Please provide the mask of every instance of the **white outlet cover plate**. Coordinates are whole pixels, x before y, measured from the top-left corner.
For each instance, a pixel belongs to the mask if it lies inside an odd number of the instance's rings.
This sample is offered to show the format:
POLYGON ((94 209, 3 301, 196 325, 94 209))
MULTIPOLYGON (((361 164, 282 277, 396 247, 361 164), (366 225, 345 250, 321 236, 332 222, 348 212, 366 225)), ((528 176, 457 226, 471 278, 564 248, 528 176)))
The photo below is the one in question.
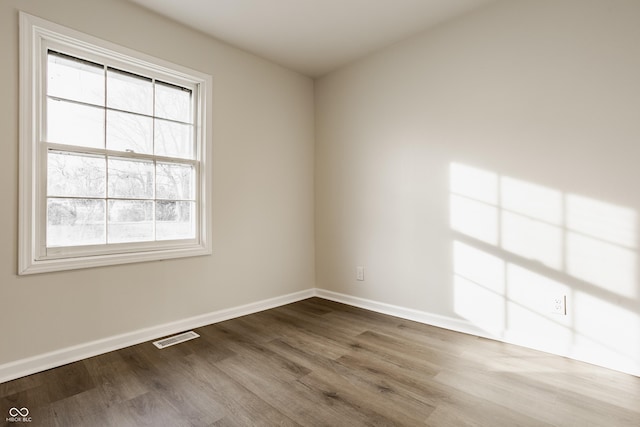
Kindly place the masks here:
POLYGON ((559 296, 554 296, 551 301, 551 304, 550 309, 551 313, 561 315, 566 315, 566 296, 562 295, 557 295, 559 296))

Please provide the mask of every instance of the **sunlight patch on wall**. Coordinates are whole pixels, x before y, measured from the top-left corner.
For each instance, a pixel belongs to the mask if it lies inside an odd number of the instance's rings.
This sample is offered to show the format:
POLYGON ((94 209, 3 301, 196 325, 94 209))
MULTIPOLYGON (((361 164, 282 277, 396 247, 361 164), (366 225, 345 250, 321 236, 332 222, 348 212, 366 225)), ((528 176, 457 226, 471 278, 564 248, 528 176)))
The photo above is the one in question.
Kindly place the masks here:
POLYGON ((568 195, 566 204, 567 208, 567 224, 566 261, 567 273, 574 277, 587 281, 611 292, 628 297, 634 297, 638 295, 637 283, 636 224, 637 218, 633 210, 616 206, 575 195, 568 195))
POLYGON ((503 295, 506 291, 504 283, 505 264, 504 260, 468 245, 457 241, 453 241, 453 249, 454 269, 456 274, 472 281, 498 294, 503 295))
POLYGON ((505 291, 504 275, 505 265, 503 260, 455 240, 453 246, 453 255, 455 275, 454 280, 454 297, 455 311, 470 320, 483 329, 494 334, 500 334, 505 326, 505 302, 504 297, 505 291))
POLYGON ((500 228, 501 246, 506 250, 526 258, 534 260, 552 268, 558 269, 562 268, 562 233, 559 226, 562 222, 562 196, 560 192, 549 188, 506 177, 500 177, 500 186, 501 230, 500 228))
POLYGON ((453 194, 450 197, 450 224, 453 229, 487 243, 494 245, 498 243, 498 211, 496 207, 491 205, 464 197, 453 194))
POLYGON ((568 194, 566 198, 566 225, 569 229, 597 239, 631 249, 637 249, 637 215, 634 210, 576 195, 568 194))
POLYGON ((634 210, 575 195, 566 195, 556 190, 460 164, 452 163, 450 170, 451 191, 450 200, 450 224, 452 229, 482 242, 497 246, 512 254, 562 272, 611 292, 628 297, 637 297, 637 255, 635 251, 637 236, 637 215, 634 210))
POLYGON ((546 223, 557 226, 561 225, 563 220, 562 193, 556 190, 507 177, 500 177, 500 205, 503 209, 546 223))
POLYGON ((496 206, 498 199, 498 179, 497 174, 459 164, 452 164, 450 174, 450 185, 451 189, 450 202, 450 225, 453 229, 487 243, 494 245, 498 243, 498 210, 496 206))
POLYGON ((529 341, 538 348, 546 348, 551 343, 567 343, 563 350, 567 350, 572 338, 571 321, 570 316, 558 316, 550 313, 550 306, 549 295, 566 295, 570 293, 569 286, 545 276, 510 262, 507 266, 506 281, 508 285, 508 295, 509 301, 507 307, 508 333, 513 336, 526 336, 529 341))
POLYGON ((582 291, 575 291, 573 297, 575 302, 574 327, 577 333, 573 341, 577 347, 587 350, 595 363, 615 363, 621 366, 632 366, 640 351, 640 325, 637 314, 623 308, 616 304, 606 301, 582 291))
POLYGON ((493 335, 500 336, 504 329, 505 325, 505 306, 504 297, 474 282, 457 275, 454 275, 454 291, 455 311, 477 326, 493 335))
POLYGON ((505 211, 502 214, 500 231, 502 248, 508 251, 528 259, 537 261, 551 268, 558 269, 562 269, 562 255, 563 249, 562 234, 562 230, 556 226, 524 216, 505 211))
POLYGON ((454 300, 454 312, 495 336, 556 353, 569 354, 609 366, 640 368, 640 315, 623 307, 638 306, 637 247, 637 214, 634 210, 505 176, 453 162, 450 167, 450 225, 459 237, 452 241, 454 300), (554 298, 567 295, 567 315, 554 314, 552 306, 554 298))
POLYGON ((453 163, 450 167, 450 189, 451 193, 466 197, 474 200, 494 205, 498 204, 498 177, 496 173, 491 172, 475 168, 461 164, 453 163))
MULTIPOLYGON (((556 316, 551 314, 549 295, 566 295, 571 292, 571 288, 566 284, 513 263, 508 263, 506 275, 506 280, 509 285, 508 289, 510 300, 531 311, 540 315, 553 319, 555 323, 561 326, 571 326, 571 318, 568 316, 556 316)), ((528 325, 522 325, 525 329, 529 327, 528 325)))
POLYGON ((633 251, 611 244, 570 232, 567 236, 566 250, 567 256, 567 273, 575 277, 622 296, 633 297, 637 295, 636 261, 636 255, 633 251))

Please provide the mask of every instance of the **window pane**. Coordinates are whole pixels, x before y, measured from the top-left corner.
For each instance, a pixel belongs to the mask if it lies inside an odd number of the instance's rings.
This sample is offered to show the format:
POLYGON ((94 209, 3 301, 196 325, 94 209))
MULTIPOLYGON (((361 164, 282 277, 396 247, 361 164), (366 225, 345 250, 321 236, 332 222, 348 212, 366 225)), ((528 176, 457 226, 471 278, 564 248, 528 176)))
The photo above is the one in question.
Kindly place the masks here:
POLYGON ((156 240, 192 239, 195 238, 195 202, 169 201, 158 201, 156 204, 156 240))
POLYGON ((107 74, 107 107, 149 115, 153 115, 153 87, 151 79, 117 70, 108 67, 107 74))
POLYGON ((114 243, 145 241, 153 240, 153 202, 136 200, 130 201, 111 200, 109 203, 109 210, 108 219, 109 223, 108 232, 108 243, 114 243))
POLYGON ((157 163, 156 168, 156 198, 160 199, 185 200, 194 200, 194 183, 195 169, 192 165, 187 165, 164 163, 157 163))
POLYGON ((47 95, 103 106, 105 105, 104 98, 104 70, 103 66, 95 64, 82 60, 63 55, 51 51, 48 53, 47 86, 47 95))
POLYGON ((154 186, 154 173, 153 162, 140 160, 132 160, 109 157, 108 164, 108 193, 110 198, 139 198, 148 199, 153 198, 154 186))
POLYGON ((48 198, 47 203, 47 247, 74 246, 101 244, 105 244, 105 200, 81 199, 66 199, 48 198))
POLYGON ((106 178, 106 161, 104 157, 91 156, 57 152, 49 152, 47 160, 47 196, 85 197, 104 197, 106 192, 105 190, 106 178))
POLYGON ((132 114, 109 110, 107 113, 107 149, 121 151, 129 151, 137 153, 152 154, 153 148, 153 118, 132 114))
POLYGON ((48 99, 47 106, 47 140, 50 142, 96 148, 104 148, 104 109, 70 102, 48 99))
POLYGON ((156 81, 155 88, 155 115, 158 117, 185 122, 192 123, 191 106, 191 99, 192 91, 172 85, 156 81))
POLYGON ((194 159, 194 146, 191 134, 192 125, 188 125, 155 119, 155 155, 189 159, 194 159))

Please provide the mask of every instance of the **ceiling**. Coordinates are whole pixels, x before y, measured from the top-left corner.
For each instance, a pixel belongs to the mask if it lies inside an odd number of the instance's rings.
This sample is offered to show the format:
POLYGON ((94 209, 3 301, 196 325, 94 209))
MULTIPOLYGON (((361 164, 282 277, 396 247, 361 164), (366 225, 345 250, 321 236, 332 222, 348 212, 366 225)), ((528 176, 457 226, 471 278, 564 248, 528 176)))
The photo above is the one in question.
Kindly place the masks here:
POLYGON ((269 59, 286 67, 312 77, 319 77, 369 53, 420 32, 439 23, 482 6, 492 0, 129 0, 149 9, 238 47, 269 59))

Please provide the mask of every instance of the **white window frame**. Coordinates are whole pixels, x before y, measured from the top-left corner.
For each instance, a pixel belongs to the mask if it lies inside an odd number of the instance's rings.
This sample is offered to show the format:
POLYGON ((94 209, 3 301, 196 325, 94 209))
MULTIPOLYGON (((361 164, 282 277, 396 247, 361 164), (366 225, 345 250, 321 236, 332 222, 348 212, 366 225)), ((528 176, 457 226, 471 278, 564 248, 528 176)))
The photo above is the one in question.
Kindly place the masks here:
POLYGON ((211 111, 212 76, 141 53, 33 16, 21 11, 19 15, 20 29, 20 95, 19 250, 18 271, 20 275, 186 257, 208 255, 212 253, 211 210, 211 137, 207 132, 207 112, 211 111), (197 173, 196 186, 196 239, 104 245, 100 248, 77 246, 46 251, 46 164, 47 146, 43 141, 43 117, 46 106, 46 61, 48 49, 61 50, 66 53, 75 53, 99 63, 115 64, 128 71, 139 71, 171 83, 179 83, 192 89, 195 100, 194 119, 195 127, 197 173))

